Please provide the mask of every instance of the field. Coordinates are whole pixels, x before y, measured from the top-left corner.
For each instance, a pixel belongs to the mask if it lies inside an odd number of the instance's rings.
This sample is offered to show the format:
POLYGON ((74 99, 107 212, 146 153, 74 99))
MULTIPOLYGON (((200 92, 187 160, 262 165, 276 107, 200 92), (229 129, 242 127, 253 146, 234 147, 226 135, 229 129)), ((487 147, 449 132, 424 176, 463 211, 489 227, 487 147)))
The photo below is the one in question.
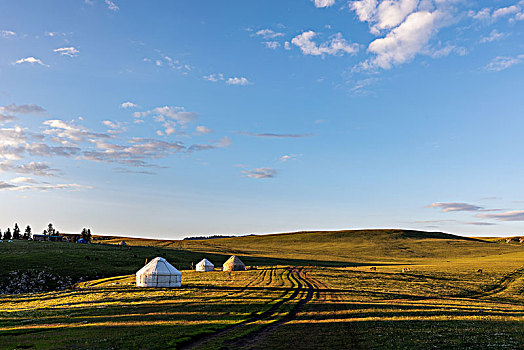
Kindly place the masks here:
POLYGON ((48 258, 46 267, 56 275, 71 274, 90 278, 64 291, 0 295, 0 349, 29 348, 41 349, 112 348, 162 349, 171 348, 187 349, 394 348, 465 348, 474 349, 497 348, 521 348, 524 341, 524 247, 517 244, 503 244, 431 233, 383 230, 379 231, 364 231, 325 233, 303 233, 202 241, 149 241, 126 239, 129 243, 149 246, 120 247, 98 244, 86 246, 29 242, 18 242, 0 247, 6 263, 28 271, 23 261, 37 263, 42 250, 53 251, 61 248, 76 262, 75 267, 60 268, 48 258), (183 288, 178 289, 135 288, 133 272, 142 266, 145 258, 163 255, 182 271, 183 288), (198 273, 187 269, 189 263, 204 256, 218 264, 234 252, 254 268, 246 271, 198 273), (97 275, 87 276, 94 267, 97 275), (315 239, 320 247, 314 250, 315 239))

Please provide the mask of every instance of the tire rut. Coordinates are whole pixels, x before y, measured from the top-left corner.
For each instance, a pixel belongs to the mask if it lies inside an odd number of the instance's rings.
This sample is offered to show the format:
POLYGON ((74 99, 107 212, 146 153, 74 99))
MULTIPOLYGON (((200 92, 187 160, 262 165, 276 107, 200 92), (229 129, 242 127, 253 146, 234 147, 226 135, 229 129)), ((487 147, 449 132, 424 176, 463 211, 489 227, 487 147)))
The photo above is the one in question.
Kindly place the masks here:
MULTIPOLYGON (((261 328, 233 341, 226 341, 222 349, 250 348, 252 346, 258 343, 269 334, 275 331, 276 328, 296 318, 298 313, 302 311, 307 303, 311 301, 316 293, 315 290, 319 288, 308 279, 307 275, 303 268, 298 269, 295 267, 292 271, 293 276, 298 284, 295 292, 288 302, 299 300, 283 317, 276 321, 266 325, 261 328)), ((272 314, 268 314, 269 318, 275 314, 273 312, 272 314)))
POLYGON ((225 339, 220 349, 227 349, 241 347, 248 343, 247 338, 252 339, 262 334, 270 329, 272 330, 281 324, 293 319, 303 306, 313 298, 313 285, 300 275, 303 268, 290 268, 286 277, 291 283, 295 282, 298 286, 293 286, 284 294, 289 294, 290 291, 294 291, 288 296, 283 298, 270 307, 269 309, 259 314, 254 314, 247 319, 241 322, 227 327, 212 334, 205 336, 196 337, 180 347, 182 349, 195 349, 220 340, 223 336, 225 339), (247 328, 253 323, 266 320, 269 321, 278 314, 283 306, 298 300, 298 301, 286 315, 280 320, 263 327, 234 340, 227 340, 228 334, 238 333, 242 333, 242 328, 247 328), (305 289, 306 285, 308 289, 305 289))
POLYGON ((524 267, 522 267, 502 277, 494 286, 489 289, 485 291, 476 293, 470 296, 470 298, 480 298, 492 296, 503 292, 510 288, 513 283, 519 279, 524 277, 524 267))

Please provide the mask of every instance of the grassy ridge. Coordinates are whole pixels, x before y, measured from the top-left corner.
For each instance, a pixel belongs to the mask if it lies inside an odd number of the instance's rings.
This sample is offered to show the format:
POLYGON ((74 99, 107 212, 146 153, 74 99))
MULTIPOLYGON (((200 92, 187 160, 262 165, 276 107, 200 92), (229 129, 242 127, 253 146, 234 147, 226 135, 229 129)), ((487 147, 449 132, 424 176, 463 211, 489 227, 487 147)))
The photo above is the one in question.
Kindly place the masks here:
POLYGON ((509 257, 524 251, 524 247, 517 244, 501 244, 435 232, 428 232, 401 230, 356 230, 358 231, 304 232, 203 240, 172 241, 115 237, 90 245, 56 242, 35 242, 19 241, 1 244, 2 268, 0 272, 0 287, 11 271, 44 271, 55 276, 68 276, 74 281, 115 276, 134 273, 144 265, 146 259, 163 256, 179 269, 187 269, 205 257, 211 260, 218 268, 232 254, 239 255, 247 265, 290 265, 345 266, 397 264, 431 264, 462 260, 498 258, 505 256, 509 257), (115 246, 123 239, 127 242, 129 246, 115 246))
MULTIPOLYGON (((516 244, 512 245, 503 245, 492 242, 437 232, 430 232, 390 229, 392 230, 355 230, 320 232, 302 232, 204 240, 166 241, 155 240, 125 239, 130 244, 169 247, 203 252, 235 254, 243 256, 260 256, 283 259, 293 259, 354 264, 383 262, 387 263, 404 262, 410 261, 416 263, 436 259, 447 260, 466 257, 474 258, 502 254, 508 254, 523 251, 523 247, 516 244)), ((121 241, 121 238, 108 241, 114 243, 121 241)))

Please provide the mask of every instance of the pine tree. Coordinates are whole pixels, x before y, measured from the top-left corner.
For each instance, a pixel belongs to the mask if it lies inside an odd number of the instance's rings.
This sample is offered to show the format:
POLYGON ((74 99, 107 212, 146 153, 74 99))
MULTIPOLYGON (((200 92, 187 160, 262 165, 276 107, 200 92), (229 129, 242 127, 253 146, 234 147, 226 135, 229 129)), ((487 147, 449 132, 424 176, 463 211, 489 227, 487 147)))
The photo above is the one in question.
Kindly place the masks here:
POLYGON ((16 222, 13 230, 13 239, 19 240, 20 239, 21 239, 20 233, 20 229, 17 223, 16 222))
POLYGON ((6 232, 4 234, 4 239, 9 240, 13 237, 12 236, 10 228, 8 228, 6 232))
POLYGON ((53 228, 53 224, 51 223, 48 224, 48 229, 47 231, 50 236, 56 235, 55 234, 55 229, 53 228))
POLYGON ((81 232, 81 239, 82 239, 86 241, 87 241, 87 232, 86 228, 83 228, 81 232))
POLYGON ((90 242, 91 242, 92 237, 91 232, 91 230, 89 229, 87 229, 87 241, 90 242))
POLYGON ((28 224, 27 226, 24 233, 23 238, 23 239, 28 240, 30 239, 32 235, 31 232, 31 228, 28 224))

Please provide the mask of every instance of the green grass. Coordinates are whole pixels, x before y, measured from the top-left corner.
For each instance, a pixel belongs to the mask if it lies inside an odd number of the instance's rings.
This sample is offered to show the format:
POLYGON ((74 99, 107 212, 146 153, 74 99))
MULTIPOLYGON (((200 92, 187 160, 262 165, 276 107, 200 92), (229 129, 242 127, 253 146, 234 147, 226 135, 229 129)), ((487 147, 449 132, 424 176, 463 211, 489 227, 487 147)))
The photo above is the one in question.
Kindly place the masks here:
MULTIPOLYGON (((516 244, 501 244, 437 233, 394 230, 370 230, 364 231, 316 232, 197 241, 169 241, 125 239, 132 247, 121 247, 109 244, 80 245, 68 243, 17 242, 0 245, 3 268, 0 278, 12 270, 44 269, 57 275, 89 278, 71 290, 15 295, 0 295, 0 349, 28 348, 41 349, 72 349, 138 348, 157 349, 194 347, 201 349, 237 348, 241 349, 338 348, 468 348, 472 349, 499 348, 519 348, 524 342, 524 247, 516 244), (133 275, 147 259, 162 255, 181 270, 183 287, 178 289, 135 288, 133 275), (231 254, 237 254, 249 265, 259 265, 258 269, 231 273, 223 272, 201 273, 186 270, 190 263, 206 257, 219 266, 231 254), (304 266, 292 269, 283 265, 304 266)), ((104 242, 119 242, 121 238, 104 242)))
MULTIPOLYGON (((481 258, 492 255, 507 254, 524 251, 524 245, 514 244, 501 244, 484 240, 464 237, 437 232, 430 232, 390 229, 392 230, 359 230, 316 232, 303 232, 263 235, 207 240, 168 241, 136 239, 125 239, 130 244, 169 247, 188 250, 220 254, 234 254, 246 257, 261 257, 277 259, 292 259, 306 263, 321 265, 345 264, 349 265, 387 263, 406 263, 410 262, 419 263, 430 260, 447 260, 461 257, 474 258, 481 258)), ((121 238, 106 241, 112 243, 121 242, 121 238)))

